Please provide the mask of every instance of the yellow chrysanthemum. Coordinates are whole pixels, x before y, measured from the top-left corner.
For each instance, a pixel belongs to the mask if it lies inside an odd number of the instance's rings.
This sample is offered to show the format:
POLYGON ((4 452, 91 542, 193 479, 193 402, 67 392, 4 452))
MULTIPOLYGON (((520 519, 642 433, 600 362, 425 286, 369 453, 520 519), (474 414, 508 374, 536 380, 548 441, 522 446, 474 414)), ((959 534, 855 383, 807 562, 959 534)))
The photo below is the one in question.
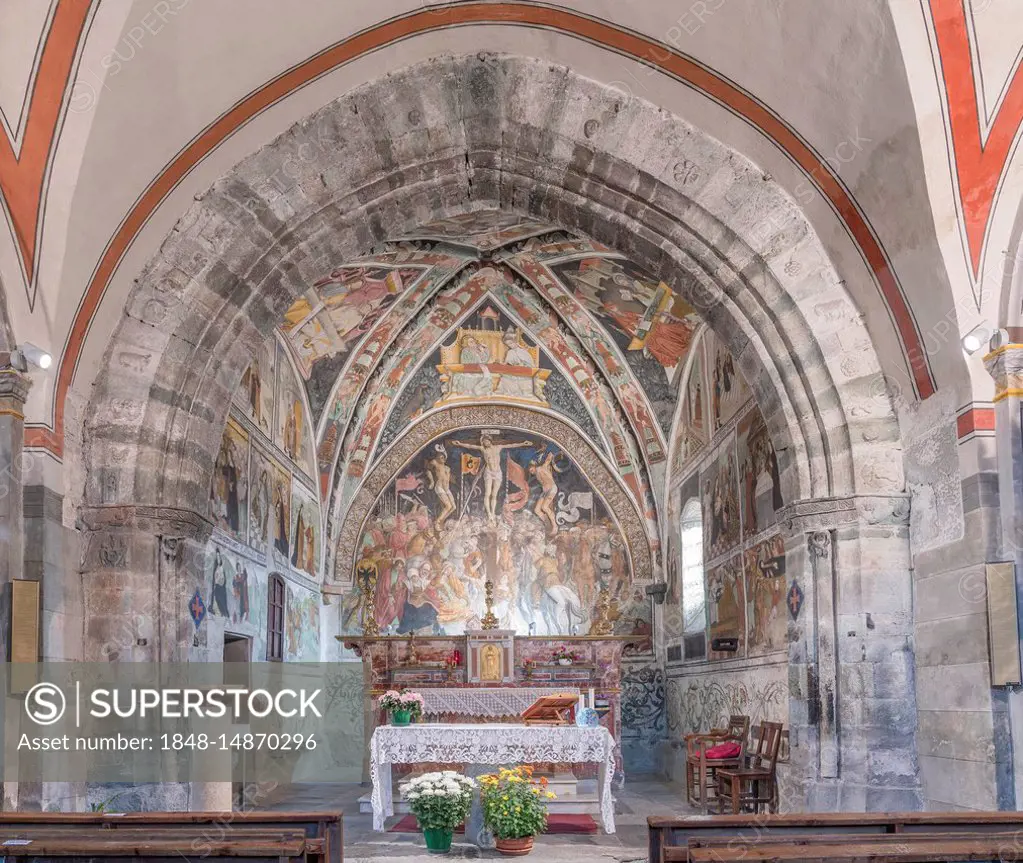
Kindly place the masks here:
POLYGON ((554 799, 556 798, 556 794, 554 792, 548 791, 545 794, 546 799, 554 799))

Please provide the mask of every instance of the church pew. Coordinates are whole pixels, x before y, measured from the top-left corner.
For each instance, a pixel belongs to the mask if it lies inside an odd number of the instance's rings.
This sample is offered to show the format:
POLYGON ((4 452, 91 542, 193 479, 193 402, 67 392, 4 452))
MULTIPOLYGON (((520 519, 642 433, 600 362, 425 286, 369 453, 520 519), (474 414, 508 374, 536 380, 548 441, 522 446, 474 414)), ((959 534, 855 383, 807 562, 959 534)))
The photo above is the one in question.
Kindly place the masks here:
POLYGON ((768 842, 744 844, 733 848, 727 840, 719 845, 709 843, 686 849, 672 848, 665 861, 683 863, 759 863, 791 861, 795 863, 852 863, 862 861, 893 863, 930 863, 938 861, 1006 861, 1023 859, 1023 847, 1014 842, 1014 834, 930 834, 918 833, 891 837, 879 836, 844 837, 837 835, 818 837, 819 841, 805 843, 777 840, 768 842))
POLYGON ((326 863, 343 863, 343 837, 342 816, 340 812, 283 812, 252 810, 228 812, 162 812, 104 813, 0 812, 0 836, 7 836, 11 831, 36 828, 51 830, 79 830, 91 827, 114 831, 179 831, 178 835, 187 835, 196 848, 229 840, 235 835, 274 832, 305 838, 305 853, 326 863))
POLYGON ((970 859, 969 854, 979 855, 979 859, 1014 859, 1023 853, 1023 843, 1017 832, 980 833, 940 831, 878 834, 800 834, 774 838, 699 837, 688 839, 687 848, 676 846, 665 849, 666 863, 677 861, 793 859, 798 860, 817 859, 821 856, 844 860, 857 858, 869 849, 868 858, 905 861, 914 855, 922 855, 928 860, 936 847, 942 847, 945 854, 955 851, 966 854, 962 859, 970 859))
POLYGON ((299 863, 305 859, 307 840, 300 834, 256 837, 245 836, 208 842, 198 852, 193 844, 193 838, 183 831, 178 837, 134 835, 132 831, 97 829, 80 829, 76 831, 49 832, 17 838, 5 837, 0 842, 4 857, 32 863, 58 858, 93 863, 116 859, 131 858, 136 861, 160 861, 220 857, 229 857, 238 863, 262 863, 273 860, 299 863))
POLYGON ((910 812, 906 813, 818 813, 660 817, 648 816, 648 863, 663 863, 670 859, 688 859, 673 855, 686 852, 689 839, 711 838, 765 840, 783 839, 812 833, 825 834, 860 835, 930 833, 1004 833, 1023 829, 1023 812, 910 812))

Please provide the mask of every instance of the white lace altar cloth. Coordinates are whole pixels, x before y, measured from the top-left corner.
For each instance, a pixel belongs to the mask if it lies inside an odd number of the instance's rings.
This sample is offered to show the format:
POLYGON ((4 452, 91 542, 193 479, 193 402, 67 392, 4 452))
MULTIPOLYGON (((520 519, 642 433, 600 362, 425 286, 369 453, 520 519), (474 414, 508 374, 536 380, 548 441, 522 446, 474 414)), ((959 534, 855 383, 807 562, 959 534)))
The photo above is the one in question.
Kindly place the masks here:
POLYGON ((615 832, 611 782, 615 766, 614 739, 605 727, 551 726, 534 726, 499 724, 468 725, 458 724, 414 724, 409 726, 379 726, 373 732, 370 748, 371 799, 374 831, 384 831, 385 818, 394 815, 390 765, 424 763, 498 765, 530 763, 598 763, 598 792, 603 830, 610 834, 615 832))
POLYGON ((519 716, 541 696, 553 694, 572 694, 579 698, 580 690, 576 687, 494 687, 488 688, 465 687, 461 688, 424 688, 419 691, 424 700, 424 714, 429 715, 449 715, 471 717, 496 717, 519 716))

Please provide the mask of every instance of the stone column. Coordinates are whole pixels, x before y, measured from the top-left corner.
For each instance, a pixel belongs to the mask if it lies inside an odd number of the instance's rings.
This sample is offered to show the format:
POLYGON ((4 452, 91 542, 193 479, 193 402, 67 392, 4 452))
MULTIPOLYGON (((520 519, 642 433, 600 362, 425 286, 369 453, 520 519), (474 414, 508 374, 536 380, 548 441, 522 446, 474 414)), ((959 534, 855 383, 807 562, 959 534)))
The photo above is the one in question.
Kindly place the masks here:
POLYGON ((23 463, 24 405, 32 382, 27 376, 10 367, 0 367, 0 658, 5 662, 9 660, 11 581, 24 577, 24 495, 22 473, 23 463))
POLYGON ((190 511, 148 506, 84 507, 79 519, 83 532, 81 569, 85 609, 85 661, 187 662, 193 628, 187 613, 187 600, 202 577, 203 553, 213 525, 202 516, 190 511))
MULTIPOLYGON (((24 405, 32 382, 29 377, 5 364, 0 367, 0 660, 9 662, 12 580, 24 578, 24 511, 23 465, 24 405)), ((41 785, 35 782, 20 783, 8 782, 3 785, 2 809, 38 808, 41 785)), ((18 723, 9 723, 11 730, 16 732, 18 723)))
POLYGON ((796 790, 808 809, 826 811, 865 811, 910 810, 921 807, 915 744, 916 710, 914 691, 912 590, 909 539, 909 498, 905 495, 852 496, 795 502, 780 513, 786 537, 790 631, 790 738, 796 790))
MULTIPOLYGON (((1000 560, 1015 562, 1019 638, 1023 641, 1023 331, 1015 329, 1010 332, 1010 342, 984 357, 985 366, 995 381, 994 407, 998 478, 998 498, 1001 534, 1000 560)), ((1014 802, 1017 807, 1023 799, 1023 748, 1019 742, 1023 740, 1023 694, 1014 686, 1007 693, 1011 742, 1014 802)))
MULTIPOLYGON (((124 505, 83 508, 78 519, 83 533, 81 570, 85 620, 84 661, 149 663, 163 671, 152 685, 161 685, 169 672, 168 663, 187 663, 195 629, 188 613, 188 600, 203 577, 204 548, 213 526, 203 517, 191 511, 161 507, 124 505)), ((145 809, 181 809, 199 805, 220 807, 230 799, 230 784, 214 783, 190 783, 187 776, 166 776, 159 782, 137 783, 133 794, 145 809)))

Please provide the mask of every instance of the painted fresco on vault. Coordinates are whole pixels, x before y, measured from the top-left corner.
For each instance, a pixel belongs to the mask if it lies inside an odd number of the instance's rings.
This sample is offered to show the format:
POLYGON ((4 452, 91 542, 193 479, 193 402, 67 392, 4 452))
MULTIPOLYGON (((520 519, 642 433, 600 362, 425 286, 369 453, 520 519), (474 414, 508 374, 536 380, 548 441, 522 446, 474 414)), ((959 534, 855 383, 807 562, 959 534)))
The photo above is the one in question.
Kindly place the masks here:
POLYGON ((239 388, 235 393, 234 402, 241 408, 243 415, 247 418, 270 439, 273 426, 273 413, 275 401, 275 382, 277 339, 272 337, 266 341, 256 354, 252 363, 243 375, 239 388))
POLYGON ((739 648, 736 652, 718 652, 708 649, 708 657, 712 659, 743 657, 745 646, 746 610, 741 556, 738 555, 707 572, 707 585, 709 632, 709 644, 716 638, 738 638, 739 648))
POLYGON ((405 377, 423 357, 427 355, 442 336, 483 294, 489 281, 500 276, 491 270, 483 270, 471 277, 455 291, 446 291, 421 313, 415 324, 404 331, 395 341, 387 357, 374 371, 373 397, 359 399, 357 409, 354 403, 362 386, 353 390, 346 404, 339 395, 349 392, 347 377, 339 389, 335 421, 354 411, 342 451, 348 477, 357 478, 363 475, 370 454, 391 405, 405 377))
POLYGON ((540 349, 525 338, 521 330, 510 323, 504 326, 503 316, 489 306, 480 311, 475 328, 459 328, 450 342, 441 346, 436 366, 442 386, 442 395, 435 407, 466 401, 476 401, 497 398, 547 407, 548 403, 544 395, 544 388, 551 369, 541 368, 540 349))
POLYGON ((248 462, 249 440, 248 435, 233 419, 229 418, 224 431, 218 456, 215 463, 209 503, 210 516, 219 528, 237 540, 245 542, 247 528, 248 476, 248 462))
POLYGON ((551 268, 608 330, 613 337, 647 396, 663 431, 667 434, 670 429, 675 405, 673 381, 677 369, 683 364, 700 321, 694 310, 666 284, 651 277, 629 261, 600 257, 555 264, 551 268))
POLYGON ((747 577, 748 613, 750 622, 749 655, 756 655, 783 650, 787 645, 786 565, 783 537, 776 535, 755 545, 744 552, 747 577))
POLYGON ((597 446, 606 447, 579 395, 556 369, 547 353, 499 310, 487 305, 457 330, 447 343, 433 353, 413 374, 396 399, 380 438, 377 452, 382 451, 399 437, 410 423, 432 408, 463 401, 475 402, 493 399, 552 408, 574 421, 597 446))
MULTIPOLYGON (((644 613, 632 606, 630 565, 624 537, 599 496, 565 450, 534 433, 510 430, 476 429, 452 432, 430 443, 412 458, 384 490, 363 529, 358 548, 361 569, 374 568, 379 575, 372 611, 383 633, 458 634, 477 625, 485 611, 484 583, 489 576, 495 587, 495 611, 504 626, 525 634, 584 634, 588 629, 598 589, 608 587, 627 615, 619 616, 620 626, 631 632, 644 613)), ((362 622, 360 596, 347 601, 343 629, 353 632, 362 622)))
POLYGON ((755 407, 740 421, 737 431, 737 454, 741 487, 743 530, 743 537, 748 538, 776 523, 778 511, 783 505, 777 459, 760 409, 755 407))
POLYGON ((312 438, 311 419, 306 408, 302 388, 289 363, 282 357, 278 373, 278 401, 274 443, 304 472, 310 477, 314 476, 314 457, 312 447, 312 438))
POLYGON ((301 484, 295 480, 293 488, 291 514, 290 547, 290 563, 292 568, 303 572, 313 578, 317 578, 319 554, 319 536, 320 530, 318 506, 315 496, 301 484))
POLYGON ((715 430, 721 427, 734 417, 739 410, 751 397, 751 392, 739 371, 730 352, 714 337, 709 336, 707 352, 711 385, 710 395, 711 411, 715 430))
POLYGON ((730 441, 722 447, 717 457, 701 474, 705 559, 714 559, 738 544, 740 536, 740 518, 734 452, 730 441))
POLYGON ((307 378, 316 362, 325 357, 348 356, 362 337, 371 330, 385 312, 424 271, 417 267, 347 266, 333 270, 328 276, 313 283, 312 290, 319 295, 320 302, 314 306, 306 296, 298 300, 286 313, 282 330, 293 347, 302 375, 307 378))

